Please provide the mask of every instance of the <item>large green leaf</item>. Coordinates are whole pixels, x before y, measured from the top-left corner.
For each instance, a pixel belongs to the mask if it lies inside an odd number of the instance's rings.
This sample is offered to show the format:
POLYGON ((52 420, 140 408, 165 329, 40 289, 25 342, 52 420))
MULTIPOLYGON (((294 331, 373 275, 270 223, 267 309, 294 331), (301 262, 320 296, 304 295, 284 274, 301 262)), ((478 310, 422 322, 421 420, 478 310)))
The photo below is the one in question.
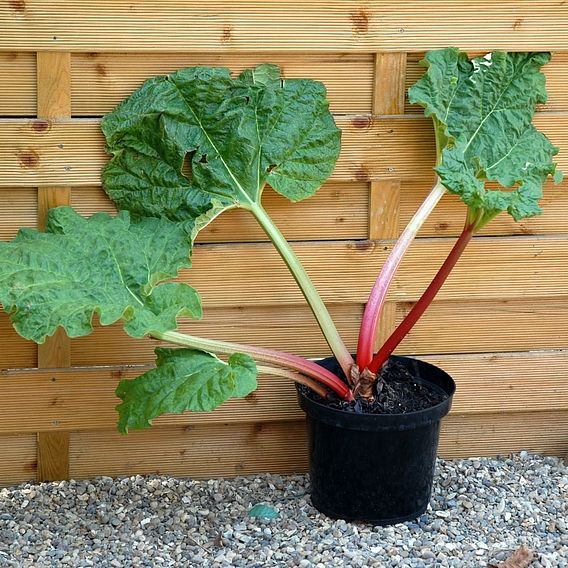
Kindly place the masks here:
POLYGON ((186 348, 175 349, 157 348, 156 367, 135 379, 120 381, 115 393, 123 402, 117 406, 119 417, 118 430, 126 434, 129 428, 138 429, 150 427, 152 419, 166 413, 181 413, 186 411, 205 412, 213 410, 231 397, 243 397, 256 389, 256 366, 253 358, 243 354, 233 354, 226 363, 209 353, 186 348))
POLYGON ((93 315, 98 313, 101 325, 109 325, 123 318, 125 331, 133 337, 141 337, 152 331, 164 332, 176 329, 176 316, 201 317, 201 308, 198 293, 186 284, 170 282, 159 284, 163 280, 176 276, 180 268, 189 266, 190 245, 187 233, 183 226, 164 219, 147 218, 136 224, 131 223, 128 212, 122 212, 115 218, 100 212, 86 220, 69 207, 62 207, 50 211, 46 233, 31 229, 21 229, 13 242, 0 242, 0 301, 10 315, 15 328, 24 337, 40 344, 61 325, 72 338, 91 333, 93 315))
POLYGON ((277 192, 295 202, 313 194, 332 172, 340 147, 340 134, 329 111, 324 85, 314 80, 280 80, 278 66, 262 65, 253 70, 247 70, 233 80, 228 69, 203 67, 186 68, 168 76, 160 76, 148 80, 130 97, 103 119, 102 128, 107 141, 107 149, 113 156, 103 173, 103 184, 106 191, 119 207, 140 216, 164 216, 176 221, 193 221, 195 233, 226 208, 247 207, 259 202, 263 186, 268 182, 277 192), (188 161, 187 172, 183 162, 188 161))
POLYGON ((423 105, 426 115, 433 117, 438 147, 438 166, 436 170, 444 186, 463 200, 484 223, 501 211, 507 211, 517 220, 540 213, 538 202, 542 195, 542 186, 548 175, 554 175, 557 182, 562 178, 551 158, 559 151, 532 123, 536 105, 546 102, 545 78, 539 69, 550 60, 550 53, 516 53, 494 52, 470 61, 467 55, 454 48, 428 52, 424 62, 428 68, 426 74, 409 91, 410 102, 423 105), (486 189, 487 181, 498 182, 505 190, 486 189))

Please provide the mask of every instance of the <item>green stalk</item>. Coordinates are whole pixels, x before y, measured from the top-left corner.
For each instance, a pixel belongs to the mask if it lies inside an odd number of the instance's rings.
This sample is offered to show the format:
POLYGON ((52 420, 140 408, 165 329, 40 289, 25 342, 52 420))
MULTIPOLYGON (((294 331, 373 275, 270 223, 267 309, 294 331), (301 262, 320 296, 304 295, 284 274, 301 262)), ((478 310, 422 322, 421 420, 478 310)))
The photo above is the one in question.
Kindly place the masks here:
POLYGON ((351 370, 354 365, 352 356, 342 340, 326 307, 315 288, 310 278, 291 247, 264 209, 259 204, 253 204, 248 208, 252 213, 274 245, 295 279, 312 311, 327 342, 349 381, 351 377, 351 370))

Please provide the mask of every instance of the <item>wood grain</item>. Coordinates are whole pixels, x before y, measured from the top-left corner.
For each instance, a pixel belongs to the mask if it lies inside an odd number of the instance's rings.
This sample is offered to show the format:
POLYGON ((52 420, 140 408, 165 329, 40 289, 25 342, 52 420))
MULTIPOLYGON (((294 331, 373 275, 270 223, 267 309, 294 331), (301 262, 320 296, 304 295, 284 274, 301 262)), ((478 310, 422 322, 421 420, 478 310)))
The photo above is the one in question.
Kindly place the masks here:
MULTIPOLYGON (((151 366, 132 366, 80 367, 62 369, 5 371, 2 377, 3 395, 0 406, 3 418, 0 428, 0 433, 31 432, 37 429, 57 434, 61 430, 77 431, 114 428, 117 420, 115 406, 121 401, 113 395, 119 380, 139 376, 151 366), (35 397, 22 397, 23 389, 33 390, 35 397)), ((504 417, 526 412, 528 399, 535 415, 545 415, 549 410, 568 411, 568 385, 564 379, 563 370, 568 362, 568 350, 524 352, 441 355, 426 355, 419 358, 437 364, 453 376, 458 386, 452 409, 452 415, 490 416, 501 413, 504 417)), ((275 377, 260 377, 258 391, 244 399, 229 401, 212 413, 187 413, 180 415, 167 415, 155 420, 155 426, 178 425, 238 424, 294 421, 302 418, 293 384, 289 380, 275 377)))
MULTIPOLYGON (((0 185, 26 187, 41 185, 62 185, 85 186, 100 185, 100 169, 108 162, 98 119, 76 119, 54 123, 39 132, 37 121, 10 119, 2 119, 0 125, 0 185)), ((435 144, 430 120, 423 117, 408 115, 403 116, 373 117, 369 115, 338 116, 335 121, 342 130, 342 151, 331 179, 335 181, 351 181, 366 182, 383 179, 413 179, 434 180, 432 168, 435 161, 435 144)), ((557 160, 560 168, 568 169, 568 113, 540 113, 535 116, 535 125, 549 136, 553 143, 561 148, 557 160)))
POLYGON ((37 214, 38 206, 38 194, 36 188, 25 188, 9 187, 7 188, 0 188, 0 201, 5 211, 9 211, 9 215, 7 214, 2 217, 0 223, 0 240, 8 240, 14 238, 21 227, 36 227, 38 224, 38 218, 37 214))
MULTIPOLYGON (((148 77, 192 65, 227 65, 234 73, 261 62, 279 63, 285 77, 310 77, 324 82, 338 126, 343 130, 343 149, 332 179, 314 198, 294 206, 267 190, 265 204, 295 248, 329 307, 349 347, 354 348, 363 305, 376 275, 398 235, 425 196, 433 180, 434 144, 431 122, 404 98, 405 91, 424 71, 417 63, 427 49, 456 45, 473 55, 495 49, 555 51, 552 62, 544 68, 550 100, 540 107, 535 121, 561 149, 559 166, 568 171, 568 4, 554 0, 387 2, 352 2, 347 0, 202 2, 169 0, 89 2, 85 0, 28 0, 0 3, 0 75, 5 79, 0 94, 0 237, 11 239, 20 225, 44 227, 46 209, 71 201, 83 215, 115 210, 100 189, 100 172, 107 160, 98 120, 148 77)), ((207 477, 272 471, 282 473, 305 471, 307 464, 304 419, 297 405, 293 386, 284 379, 261 378, 259 391, 242 401, 233 401, 213 413, 158 418, 155 429, 122 437, 115 432, 116 383, 150 368, 156 341, 129 339, 118 325, 97 329, 93 335, 70 342, 59 333, 39 350, 14 332, 5 313, 0 316, 2 396, 0 402, 0 484, 37 479, 154 473, 207 477)), ((440 451, 443 457, 504 454, 523 449, 568 457, 568 390, 564 378, 568 355, 568 266, 568 184, 545 186, 544 215, 515 224, 503 214, 493 221, 471 245, 432 306, 398 350, 439 364, 457 378, 458 389, 452 413, 444 422, 440 451)), ((204 295, 205 319, 181 323, 182 331, 290 350, 306 356, 325 356, 329 351, 291 278, 265 238, 244 213, 235 211, 217 220, 202 233, 194 255, 194 267, 180 276, 204 295)), ((386 308, 388 327, 399 321, 415 302, 448 251, 463 222, 463 206, 448 195, 426 223, 397 276, 386 308)))
MULTIPOLYGON (((307 471, 307 448, 304 420, 281 423, 205 425, 164 427, 122 436, 111 430, 84 431, 71 434, 71 475, 75 478, 87 478, 102 474, 118 476, 138 474, 152 474, 186 476, 197 478, 228 477, 266 472, 287 474, 307 471)), ((443 419, 439 455, 446 459, 477 456, 495 456, 523 450, 549 455, 568 456, 568 411, 524 412, 513 414, 451 415, 443 419)))
MULTIPOLYGON (((262 201, 264 207, 289 241, 314 240, 365 239, 367 235, 368 193, 368 184, 361 182, 328 182, 311 198, 294 204, 269 188, 264 189, 262 201)), ((253 242, 268 241, 267 237, 249 212, 242 210, 230 210, 223 214, 199 233, 197 242, 202 243, 253 242)), ((116 214, 116 208, 100 187, 82 187, 72 189, 71 204, 81 215, 89 216, 98 211, 105 211, 112 215, 116 214)))
POLYGON ((4 80, 0 92, 0 116, 26 116, 35 117, 37 106, 36 71, 36 58, 35 53, 21 53, 13 52, 0 52, 0 77, 10 79, 4 80))
MULTIPOLYGON (((180 319, 179 328, 181 332, 208 338, 239 342, 246 336, 246 341, 253 345, 287 351, 306 357, 321 357, 330 355, 329 348, 309 308, 303 304, 291 307, 255 306, 205 309, 203 318, 199 321, 180 319)), ((107 327, 96 327, 92 335, 72 341, 72 361, 74 366, 136 364, 154 362, 154 348, 161 343, 144 339, 136 339, 126 336, 120 323, 107 327)), ((355 304, 329 304, 328 309, 343 339, 352 350, 356 345, 358 325, 362 314, 362 306, 355 304)))
MULTIPOLYGON (((407 54, 402 51, 392 53, 375 53, 375 75, 372 112, 374 116, 401 115, 404 111, 406 66, 407 54)), ((373 240, 384 239, 397 239, 399 234, 399 214, 401 181, 397 176, 391 178, 370 182, 369 221, 369 239, 373 240)), ((377 348, 387 339, 395 328, 396 310, 396 302, 384 302, 377 327, 375 342, 377 348)))
POLYGON ((156 0, 92 2, 85 0, 28 0, 24 3, 2 3, 0 14, 3 33, 0 39, 0 49, 12 51, 60 50, 69 51, 161 51, 253 52, 257 51, 330 52, 422 51, 449 45, 458 45, 464 49, 473 49, 548 50, 567 50, 568 43, 566 6, 562 2, 547 0, 509 0, 502 2, 457 0, 451 3, 441 0, 400 2, 396 0, 357 3, 347 0, 314 0, 308 4, 295 0, 282 3, 277 0, 213 1, 206 4, 195 1, 156 0))
MULTIPOLYGON (((33 121, 35 132, 48 131, 54 121, 71 117, 71 80, 70 53, 60 52, 37 52, 37 120, 33 121)), ((37 480, 48 481, 67 478, 69 470, 69 436, 67 432, 40 431, 37 435, 37 480)), ((55 334, 38 347, 38 367, 43 368, 58 367, 68 367, 71 363, 70 339, 62 329, 58 329, 55 334)), ((45 229, 49 209, 70 204, 70 188, 59 186, 39 186, 38 191, 38 225, 41 231, 45 229)))
POLYGON ((37 446, 36 435, 29 433, 27 434, 13 434, 0 436, 0 446, 2 459, 0 459, 0 487, 13 485, 25 482, 33 482, 36 480, 37 462, 37 446))
POLYGON ((73 433, 71 437, 71 474, 73 478, 82 478, 105 474, 114 476, 140 474, 151 474, 185 476, 190 475, 195 478, 247 475, 265 471, 283 474, 299 473, 306 470, 307 456, 304 421, 181 426, 153 429, 149 431, 131 433, 127 438, 111 430, 89 431, 73 433))
POLYGON ((282 76, 289 79, 306 78, 321 81, 326 85, 331 111, 339 113, 370 113, 371 109, 373 58, 372 54, 347 54, 343 53, 317 54, 306 53, 300 58, 292 54, 259 52, 255 53, 166 53, 155 52, 150 54, 104 53, 72 54, 73 89, 73 116, 96 116, 109 112, 120 102, 134 91, 146 79, 155 75, 163 75, 186 67, 199 66, 217 66, 230 68, 234 76, 243 70, 265 62, 280 65, 282 76))
MULTIPOLYGON (((305 53, 300 56, 278 52, 243 53, 233 54, 230 50, 220 53, 203 52, 199 53, 184 52, 172 53, 156 51, 145 53, 116 53, 94 52, 89 53, 72 53, 72 111, 74 116, 97 116, 109 112, 124 98, 130 94, 146 79, 155 75, 168 73, 184 67, 198 65, 226 66, 237 72, 244 68, 267 62, 279 64, 287 77, 310 77, 324 82, 328 90, 332 111, 339 113, 370 113, 372 106, 374 53, 305 53)), ((36 116, 35 54, 27 52, 0 51, 0 76, 9 77, 0 93, 1 116, 36 116)), ((568 111, 568 101, 565 85, 568 80, 568 52, 555 50, 551 62, 543 68, 547 81, 548 102, 539 109, 556 112, 568 111)), ((407 62, 405 91, 424 73, 424 67, 418 65, 425 52, 409 52, 407 62)), ((405 113, 422 114, 422 108, 410 104, 405 100, 405 113)), ((472 56, 486 52, 476 49, 468 53, 472 56)))
POLYGON ((47 431, 42 431, 37 433, 37 481, 52 481, 66 479, 69 477, 69 432, 47 431))
MULTIPOLYGON (((550 236, 480 237, 474 238, 436 298, 440 300, 499 300, 505 298, 543 298, 565 297, 568 268, 562 260, 568 257, 568 243, 563 235, 550 236)), ((201 245, 193 253, 193 268, 184 272, 181 279, 188 282, 199 290, 205 307, 268 306, 302 305, 304 300, 276 252, 267 244, 201 245)), ((364 302, 379 269, 392 246, 392 242, 355 241, 322 243, 295 243, 294 248, 324 300, 333 304, 364 302), (341 279, 328 267, 341 267, 341 279)), ((424 238, 415 242, 403 261, 395 278, 389 297, 392 301, 416 301, 435 273, 453 244, 452 239, 436 239, 424 238)))
MULTIPOLYGON (((403 354, 426 355, 432 353, 475 353, 509 351, 528 351, 536 349, 568 349, 568 336, 558 331, 568 329, 568 304, 564 297, 543 299, 533 298, 524 299, 464 300, 435 301, 396 352, 403 354)), ((201 322, 181 321, 180 330, 215 339, 242 341, 246 332, 246 341, 256 345, 285 350, 309 357, 328 356, 329 350, 307 306, 271 306, 206 310, 201 322)), ((97 327, 91 336, 77 339, 72 342, 72 366, 137 364, 153 362, 156 343, 148 340, 130 338, 123 332, 121 324, 108 327, 97 327)), ((3 348, 0 352, 0 369, 13 368, 36 367, 37 351, 36 345, 21 338, 13 329, 5 313, 0 313, 0 338, 3 348)), ((362 308, 362 304, 346 304, 341 306, 331 305, 331 314, 349 348, 354 351, 362 308)), ((400 321, 411 307, 412 302, 397 302, 396 321, 400 321)))
MULTIPOLYGON (((543 197, 540 203, 543 214, 517 222, 507 213, 500 214, 482 229, 479 234, 484 236, 497 235, 525 235, 564 234, 568 233, 568 180, 556 185, 550 180, 544 184, 543 197)), ((432 214, 425 222, 419 233, 419 237, 457 237, 463 228, 466 212, 466 207, 457 196, 446 193, 432 214)), ((402 230, 431 188, 430 184, 423 181, 408 180, 402 183, 401 193, 398 231, 402 230)))

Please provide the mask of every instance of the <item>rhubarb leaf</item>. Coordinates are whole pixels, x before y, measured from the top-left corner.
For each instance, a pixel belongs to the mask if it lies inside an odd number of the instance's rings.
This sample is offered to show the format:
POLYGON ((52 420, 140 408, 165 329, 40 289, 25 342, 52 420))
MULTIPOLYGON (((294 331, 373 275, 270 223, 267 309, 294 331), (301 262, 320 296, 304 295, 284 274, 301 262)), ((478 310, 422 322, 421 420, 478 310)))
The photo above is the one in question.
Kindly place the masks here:
POLYGON ((466 54, 454 48, 428 52, 424 62, 428 69, 424 76, 409 90, 409 100, 425 107, 425 115, 433 117, 438 151, 438 165, 435 169, 445 187, 451 192, 458 195, 468 206, 477 220, 476 229, 502 211, 506 211, 517 221, 540 213, 539 201, 542 196, 542 185, 550 174, 559 182, 562 177, 552 159, 559 151, 532 123, 536 105, 546 103, 545 77, 539 69, 550 60, 550 53, 517 53, 496 52, 469 60, 466 54), (486 184, 490 181, 499 183, 504 189, 487 189, 486 184))
POLYGON ((191 221, 194 234, 224 210, 235 207, 248 207, 259 203, 264 185, 268 182, 277 192, 295 202, 312 195, 331 173, 339 153, 340 134, 329 111, 324 85, 314 80, 281 80, 278 67, 263 64, 255 69, 245 71, 233 81, 227 68, 194 67, 150 79, 102 121, 102 129, 107 141, 107 150, 113 156, 103 173, 103 187, 120 209, 125 209, 137 216, 164 216, 175 221, 191 221))
POLYGON ((0 242, 0 300, 19 334, 40 344, 61 325, 70 337, 87 336, 92 330, 93 315, 98 314, 101 325, 108 325, 123 319, 125 332, 134 337, 141 337, 152 331, 165 332, 175 329, 177 316, 201 317, 200 299, 196 291, 186 284, 170 282, 159 284, 165 279, 176 276, 180 268, 189 266, 190 243, 184 226, 163 219, 147 218, 138 223, 132 223, 128 212, 121 212, 114 218, 105 213, 98 213, 86 220, 68 206, 50 210, 46 232, 22 228, 13 242, 0 242))
POLYGON ((157 359, 155 368, 132 380, 122 380, 116 390, 116 394, 123 402, 116 407, 119 414, 118 430, 126 434, 129 428, 142 429, 151 426, 152 419, 167 413, 181 413, 186 411, 207 412, 216 408, 231 397, 243 397, 256 389, 256 364, 250 356, 237 353, 232 355, 225 363, 212 354, 197 350, 185 348, 176 349, 156 348, 157 359))

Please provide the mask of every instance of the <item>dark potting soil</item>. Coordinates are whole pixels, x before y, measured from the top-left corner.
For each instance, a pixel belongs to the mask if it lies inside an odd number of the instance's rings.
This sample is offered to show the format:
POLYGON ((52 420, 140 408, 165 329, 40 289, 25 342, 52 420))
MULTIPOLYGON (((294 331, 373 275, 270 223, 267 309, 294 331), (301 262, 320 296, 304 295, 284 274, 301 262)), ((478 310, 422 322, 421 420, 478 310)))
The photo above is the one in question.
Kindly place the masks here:
MULTIPOLYGON (((309 398, 328 407, 355 413, 382 414, 403 414, 428 409, 447 399, 448 395, 440 389, 424 383, 410 372, 404 365, 397 361, 390 360, 386 364, 375 385, 375 401, 370 403, 361 399, 350 402, 338 399, 334 394, 329 399, 324 399, 307 387, 299 385, 300 390, 309 398)), ((344 378, 339 367, 330 368, 326 365, 329 370, 344 378)))

